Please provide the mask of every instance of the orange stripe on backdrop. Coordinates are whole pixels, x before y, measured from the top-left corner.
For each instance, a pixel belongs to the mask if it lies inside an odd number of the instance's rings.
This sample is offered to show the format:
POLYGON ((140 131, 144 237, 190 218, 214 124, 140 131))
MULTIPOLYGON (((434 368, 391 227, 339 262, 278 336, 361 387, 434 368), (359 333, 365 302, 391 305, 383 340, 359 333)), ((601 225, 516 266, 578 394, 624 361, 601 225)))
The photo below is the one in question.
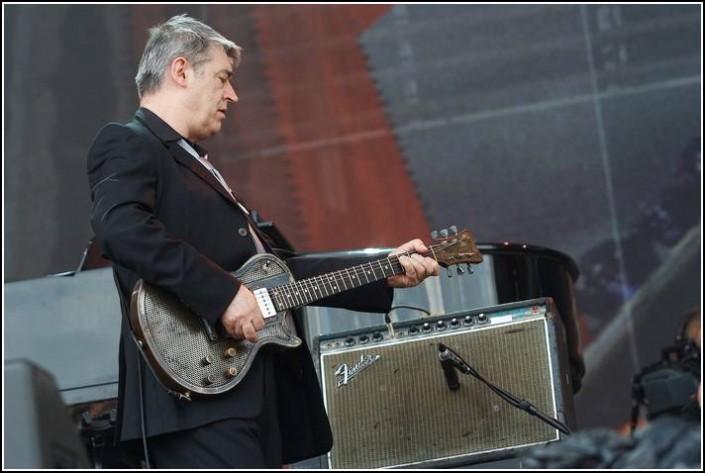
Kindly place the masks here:
MULTIPOLYGON (((282 140, 281 146, 268 150, 276 159, 259 159, 264 167, 284 160, 290 186, 278 197, 283 201, 292 198, 298 212, 277 222, 300 250, 325 250, 372 246, 393 245, 414 237, 425 238, 429 230, 421 205, 409 177, 398 146, 368 70, 358 39, 360 34, 389 9, 389 5, 290 5, 286 6, 252 6, 261 61, 269 86, 276 118, 275 126, 282 140)), ((266 209, 268 214, 280 214, 274 207, 266 209)), ((266 192, 280 191, 265 187, 266 192)))

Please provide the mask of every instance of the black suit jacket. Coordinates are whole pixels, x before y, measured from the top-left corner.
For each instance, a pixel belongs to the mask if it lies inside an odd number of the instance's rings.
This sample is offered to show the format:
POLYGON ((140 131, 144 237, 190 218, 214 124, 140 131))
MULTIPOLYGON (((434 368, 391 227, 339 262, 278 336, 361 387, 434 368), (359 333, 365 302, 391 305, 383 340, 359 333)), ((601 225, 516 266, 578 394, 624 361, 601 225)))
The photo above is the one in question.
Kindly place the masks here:
MULTIPOLYGON (((119 418, 122 440, 141 438, 138 365, 140 355, 130 334, 128 314, 132 289, 139 278, 172 292, 198 315, 215 325, 241 285, 231 273, 256 253, 247 218, 234 199, 199 162, 178 144, 181 136, 149 110, 140 108, 128 124, 110 123, 100 130, 89 152, 88 173, 94 207, 91 221, 102 255, 112 261, 123 314, 120 349, 119 418)), ((318 381, 305 343, 301 348, 273 353, 285 462, 293 462, 328 451, 333 443, 318 381)), ((168 394, 149 370, 144 370, 142 379, 147 436, 188 429, 226 418, 254 418, 263 408, 264 363, 258 355, 246 377, 233 389, 222 395, 185 401, 168 394)), ((378 282, 329 299, 326 305, 366 311, 384 312, 390 308, 393 291, 378 282)), ((302 277, 336 269, 333 263, 321 260, 299 269, 302 277)))

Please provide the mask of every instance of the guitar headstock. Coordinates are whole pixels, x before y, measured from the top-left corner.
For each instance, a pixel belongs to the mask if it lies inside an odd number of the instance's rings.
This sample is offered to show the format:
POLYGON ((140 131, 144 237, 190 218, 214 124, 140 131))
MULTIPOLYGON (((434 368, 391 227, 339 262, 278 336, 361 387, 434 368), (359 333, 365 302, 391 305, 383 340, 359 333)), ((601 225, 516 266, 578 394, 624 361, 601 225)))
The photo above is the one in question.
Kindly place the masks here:
MULTIPOLYGON (((466 229, 458 232, 455 226, 450 226, 450 232, 446 229, 436 232, 432 232, 434 243, 431 247, 432 253, 440 265, 447 268, 448 266, 466 263, 468 264, 476 264, 482 262, 483 257, 476 245, 475 241, 471 233, 466 229)), ((457 268, 461 274, 461 268, 457 268)))

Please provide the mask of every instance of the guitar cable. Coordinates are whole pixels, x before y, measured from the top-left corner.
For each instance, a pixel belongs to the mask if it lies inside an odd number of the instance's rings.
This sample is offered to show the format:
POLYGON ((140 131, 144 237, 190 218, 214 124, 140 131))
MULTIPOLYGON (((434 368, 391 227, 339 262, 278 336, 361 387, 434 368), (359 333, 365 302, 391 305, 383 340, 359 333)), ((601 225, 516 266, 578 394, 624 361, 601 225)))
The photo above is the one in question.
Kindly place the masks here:
POLYGON ((144 397, 142 379, 142 360, 140 355, 138 354, 137 360, 138 380, 139 387, 140 405, 140 416, 142 435, 142 439, 145 465, 146 469, 151 469, 149 457, 147 444, 146 429, 145 421, 144 402, 144 397))
POLYGON ((397 309, 408 309, 423 312, 426 316, 430 316, 430 311, 419 307, 407 305, 398 305, 390 308, 390 310, 385 314, 384 318, 391 340, 396 338, 394 330, 393 323, 391 319, 391 312, 397 309))

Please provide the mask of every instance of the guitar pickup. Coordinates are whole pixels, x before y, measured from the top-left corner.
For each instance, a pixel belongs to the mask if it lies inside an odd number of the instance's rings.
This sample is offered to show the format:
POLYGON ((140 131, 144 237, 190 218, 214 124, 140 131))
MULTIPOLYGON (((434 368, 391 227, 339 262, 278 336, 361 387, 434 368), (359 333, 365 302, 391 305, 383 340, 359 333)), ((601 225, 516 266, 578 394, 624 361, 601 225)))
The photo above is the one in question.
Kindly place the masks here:
POLYGON ((268 292, 267 288, 263 287, 264 288, 255 289, 253 292, 264 318, 275 316, 277 313, 272 300, 268 292))

